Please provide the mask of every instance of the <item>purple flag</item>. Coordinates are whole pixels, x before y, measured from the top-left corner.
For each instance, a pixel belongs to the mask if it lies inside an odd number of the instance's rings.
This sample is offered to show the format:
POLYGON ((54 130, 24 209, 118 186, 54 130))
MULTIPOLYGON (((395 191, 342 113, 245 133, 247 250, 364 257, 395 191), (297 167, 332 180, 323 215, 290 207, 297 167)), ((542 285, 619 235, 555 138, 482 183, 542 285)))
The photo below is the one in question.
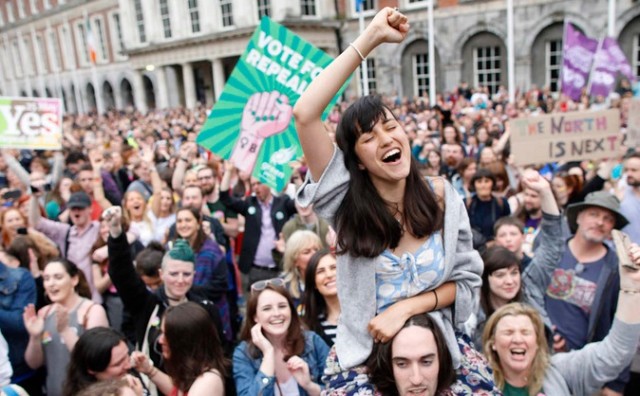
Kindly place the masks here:
POLYGON ((595 57, 594 70, 592 76, 590 94, 592 96, 600 95, 607 97, 613 89, 615 85, 617 73, 620 72, 632 82, 635 82, 635 77, 631 67, 615 39, 607 36, 603 41, 595 57))
POLYGON ((575 101, 580 99, 582 88, 586 85, 591 68, 593 60, 598 44, 597 40, 587 37, 574 28, 571 23, 567 23, 565 29, 565 33, 563 49, 562 91, 561 92, 575 101))

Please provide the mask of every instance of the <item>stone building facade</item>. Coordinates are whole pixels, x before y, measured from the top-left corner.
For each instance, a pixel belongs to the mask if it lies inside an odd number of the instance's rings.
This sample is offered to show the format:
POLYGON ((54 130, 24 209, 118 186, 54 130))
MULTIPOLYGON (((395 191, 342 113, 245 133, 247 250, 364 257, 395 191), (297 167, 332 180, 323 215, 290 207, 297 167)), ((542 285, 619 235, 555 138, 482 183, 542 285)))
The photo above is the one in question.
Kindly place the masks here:
MULTIPOLYGON (((214 103, 262 15, 268 15, 333 56, 355 39, 359 31, 355 0, 0 0, 0 96, 62 97, 67 112, 81 112, 133 106, 140 110, 214 103), (95 64, 90 59, 89 42, 93 43, 97 58, 95 64)), ((506 23, 506 0, 434 0, 436 88, 443 93, 465 80, 472 86, 485 85, 494 91, 507 80, 506 23)), ((601 38, 607 30, 607 0, 515 0, 515 73, 517 87, 523 90, 535 85, 557 89, 562 57, 563 23, 568 20, 590 37, 601 38)), ((369 21, 377 10, 385 6, 397 7, 409 16, 413 28, 402 45, 383 45, 368 57, 369 88, 371 92, 397 93, 404 96, 424 95, 429 85, 427 7, 429 0, 363 0, 364 17, 369 21)), ((636 74, 640 76, 640 0, 617 0, 615 33, 636 74)), ((360 76, 356 75, 349 88, 351 94, 360 94, 360 76)))

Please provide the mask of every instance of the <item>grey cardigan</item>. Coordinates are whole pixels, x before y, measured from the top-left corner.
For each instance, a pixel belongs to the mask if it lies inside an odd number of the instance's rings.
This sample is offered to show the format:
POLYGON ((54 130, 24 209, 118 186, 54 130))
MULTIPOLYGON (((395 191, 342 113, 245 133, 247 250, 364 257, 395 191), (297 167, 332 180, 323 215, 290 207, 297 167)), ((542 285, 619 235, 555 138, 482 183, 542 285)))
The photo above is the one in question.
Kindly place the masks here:
POLYGON ((629 366, 635 353, 638 339, 640 335, 640 324, 630 324, 622 322, 616 318, 608 335, 600 342, 589 343, 581 349, 565 353, 559 353, 552 356, 550 366, 545 374, 543 389, 544 393, 550 395, 565 395, 586 396, 591 395, 598 391, 608 382, 615 380, 625 368, 629 366))
MULTIPOLYGON (((456 294, 454 306, 429 313, 444 334, 456 368, 460 365, 460 352, 454 332, 454 328, 460 328, 478 306, 479 291, 483 266, 480 256, 472 247, 472 236, 467 212, 462 200, 450 183, 445 182, 444 250, 445 274, 441 282, 433 285, 431 290, 448 281, 456 281, 456 294)), ((341 367, 347 369, 364 363, 370 354, 373 346, 373 340, 367 330, 367 325, 376 315, 376 295, 375 272, 376 264, 379 257, 374 259, 344 255, 338 255, 337 260, 337 287, 342 311, 338 322, 336 350, 341 367)), ((317 214, 325 219, 335 228, 335 213, 346 194, 350 185, 350 176, 345 166, 343 152, 336 147, 333 157, 317 183, 308 176, 297 196, 298 203, 305 207, 313 203, 317 214)))

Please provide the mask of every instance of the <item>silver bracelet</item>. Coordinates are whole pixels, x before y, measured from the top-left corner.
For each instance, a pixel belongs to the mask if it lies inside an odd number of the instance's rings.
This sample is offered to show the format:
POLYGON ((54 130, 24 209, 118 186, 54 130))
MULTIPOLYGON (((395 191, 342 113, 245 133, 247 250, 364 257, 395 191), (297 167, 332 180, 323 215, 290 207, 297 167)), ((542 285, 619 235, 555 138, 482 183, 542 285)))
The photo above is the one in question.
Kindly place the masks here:
POLYGON ((352 43, 350 43, 349 46, 353 48, 357 53, 360 57, 362 61, 365 61, 366 59, 358 48, 352 43))

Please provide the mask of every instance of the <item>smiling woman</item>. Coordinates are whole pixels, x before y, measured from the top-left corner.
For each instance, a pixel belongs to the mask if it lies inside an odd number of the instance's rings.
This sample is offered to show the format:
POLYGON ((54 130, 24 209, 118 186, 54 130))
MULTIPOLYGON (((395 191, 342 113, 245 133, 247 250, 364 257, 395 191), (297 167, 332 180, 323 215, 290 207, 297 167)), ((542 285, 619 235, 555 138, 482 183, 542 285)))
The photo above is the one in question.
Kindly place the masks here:
MULTIPOLYGON (((543 320, 535 308, 521 303, 512 303, 499 308, 488 320, 483 333, 484 352, 491 364, 497 384, 502 390, 505 396, 512 396, 525 394, 536 395, 540 392, 550 395, 589 395, 600 390, 606 382, 614 380, 630 363, 635 353, 640 332, 640 312, 637 308, 640 303, 640 273, 620 266, 620 289, 617 308, 613 325, 603 341, 591 343, 583 349, 549 355, 545 337, 543 320)), ((633 243, 627 252, 619 252, 620 255, 627 254, 634 263, 640 264, 640 247, 633 243)))
POLYGON ((46 364, 47 372, 47 394, 55 396, 62 394, 62 387, 66 374, 65 370, 70 359, 70 352, 84 331, 97 326, 108 326, 108 321, 104 309, 99 305, 88 300, 90 292, 83 274, 76 265, 64 259, 56 259, 45 266, 43 274, 44 289, 52 304, 45 306, 36 313, 33 304, 28 305, 24 310, 23 318, 25 327, 30 334, 29 343, 25 352, 25 360, 29 366, 34 369, 46 364))
POLYGON ((294 308, 293 302, 283 285, 282 279, 277 278, 254 283, 247 305, 246 318, 241 334, 242 343, 235 349, 233 356, 233 374, 239 396, 274 395, 278 389, 280 395, 320 395, 320 378, 324 370, 329 349, 325 342, 316 334, 302 329, 302 324, 294 308))

